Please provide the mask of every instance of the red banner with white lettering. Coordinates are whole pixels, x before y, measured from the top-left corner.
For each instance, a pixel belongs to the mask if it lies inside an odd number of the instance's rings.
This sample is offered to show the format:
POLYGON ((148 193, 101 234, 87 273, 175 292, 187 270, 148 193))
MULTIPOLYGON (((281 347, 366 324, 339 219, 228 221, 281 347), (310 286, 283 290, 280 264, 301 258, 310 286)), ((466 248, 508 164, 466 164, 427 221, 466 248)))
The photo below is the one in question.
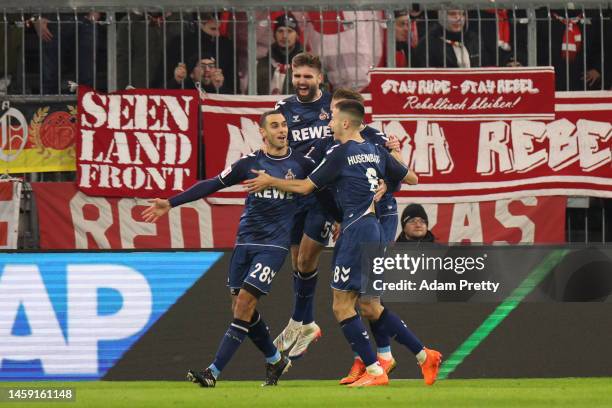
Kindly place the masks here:
MULTIPOLYGON (((40 231, 40 247, 47 250, 60 249, 138 249, 161 248, 233 248, 243 205, 216 205, 207 200, 199 200, 172 210, 155 224, 145 223, 139 214, 148 205, 145 199, 91 197, 79 192, 72 183, 31 183, 37 202, 40 231)), ((428 214, 430 227, 440 242, 460 242, 557 243, 564 242, 565 214, 565 197, 529 197, 520 199, 491 202, 447 204, 428 204, 424 206, 428 214)), ((404 205, 400 199, 398 211, 402 212, 404 205)))
POLYGON ((445 69, 436 68, 408 69, 375 68, 370 71, 370 90, 372 94, 374 119, 379 120, 442 120, 448 118, 455 120, 511 120, 515 118, 538 120, 547 120, 554 119, 554 105, 555 79, 553 67, 522 67, 518 68, 491 68, 445 69))
POLYGON ((78 188, 88 195, 126 197, 168 197, 187 188, 197 180, 198 142, 199 95, 196 91, 137 89, 108 94, 99 93, 87 87, 79 87, 78 96, 77 177, 78 188))
MULTIPOLYGON (((536 120, 520 117, 512 119, 465 121, 461 115, 444 119, 407 121, 401 120, 375 120, 374 114, 378 101, 366 95, 366 123, 400 139, 402 157, 419 176, 419 184, 415 186, 402 185, 402 189, 394 195, 422 203, 446 203, 488 201, 535 196, 574 195, 612 197, 612 91, 597 92, 557 92, 554 99, 554 120, 536 120)), ((271 108, 279 97, 212 96, 203 103, 204 142, 206 147, 206 175, 211 178, 243 155, 258 149, 262 143, 257 124, 258 117, 262 112, 271 108)), ((236 199, 246 196, 239 185, 217 192, 214 203, 236 204, 236 199)))

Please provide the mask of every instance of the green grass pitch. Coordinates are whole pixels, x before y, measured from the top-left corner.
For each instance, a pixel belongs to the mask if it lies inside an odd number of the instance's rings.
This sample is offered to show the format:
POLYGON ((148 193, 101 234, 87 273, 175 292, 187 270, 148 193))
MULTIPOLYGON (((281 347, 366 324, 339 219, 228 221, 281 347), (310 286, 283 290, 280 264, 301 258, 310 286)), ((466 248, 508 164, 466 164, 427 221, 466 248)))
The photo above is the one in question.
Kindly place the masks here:
POLYGON ((361 389, 350 389, 337 385, 336 381, 283 381, 276 387, 262 388, 258 382, 246 381, 220 381, 215 389, 203 389, 186 382, 113 382, 109 381, 61 383, 57 382, 15 383, 8 382, 0 383, 1 388, 48 388, 73 387, 76 391, 76 402, 58 403, 0 403, 4 406, 35 407, 47 406, 58 407, 181 407, 185 406, 212 407, 319 407, 411 407, 566 407, 612 407, 612 378, 566 378, 562 379, 501 379, 445 380, 428 387, 418 380, 392 380, 390 386, 361 389))

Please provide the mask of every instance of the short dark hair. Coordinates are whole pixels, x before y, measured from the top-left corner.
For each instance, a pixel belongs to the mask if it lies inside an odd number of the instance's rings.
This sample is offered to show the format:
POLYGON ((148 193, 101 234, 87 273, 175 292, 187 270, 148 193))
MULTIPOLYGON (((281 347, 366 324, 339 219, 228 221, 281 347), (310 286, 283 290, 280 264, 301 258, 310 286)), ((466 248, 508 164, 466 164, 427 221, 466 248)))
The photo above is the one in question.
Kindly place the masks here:
POLYGON ((271 110, 264 112, 260 117, 259 122, 259 126, 262 128, 264 128, 266 123, 267 117, 271 115, 279 114, 284 116, 282 112, 279 110, 271 110))
POLYGON ((365 114, 365 109, 362 103, 354 100, 342 100, 335 105, 335 108, 340 112, 346 113, 353 117, 353 125, 357 126, 362 125, 365 114))
POLYGON ((320 72, 322 72, 322 64, 320 58, 317 56, 307 52, 301 52, 294 56, 291 63, 293 69, 299 67, 306 66, 317 69, 320 72))
POLYGON ((362 95, 358 92, 348 88, 337 88, 333 94, 332 99, 337 100, 352 100, 360 102, 362 104, 364 103, 364 99, 362 95))

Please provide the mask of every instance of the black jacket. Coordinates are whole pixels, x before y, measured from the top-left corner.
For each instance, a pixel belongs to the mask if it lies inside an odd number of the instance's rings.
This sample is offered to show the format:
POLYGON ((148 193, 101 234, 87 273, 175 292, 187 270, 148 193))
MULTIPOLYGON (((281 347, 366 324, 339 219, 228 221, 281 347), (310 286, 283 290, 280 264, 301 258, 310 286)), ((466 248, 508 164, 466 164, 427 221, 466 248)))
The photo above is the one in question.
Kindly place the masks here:
MULTIPOLYGON (((181 43, 181 36, 179 36, 169 43, 167 56, 166 73, 169 88, 173 77, 174 70, 179 62, 185 62, 197 57, 206 58, 214 58, 217 62, 217 66, 223 71, 224 79, 224 83, 218 92, 223 93, 234 94, 234 84, 236 80, 234 66, 234 45, 232 40, 223 36, 215 37, 211 36, 198 28, 196 24, 185 24, 183 35, 183 43, 181 43), (198 32, 200 37, 200 43, 198 43, 198 32), (181 55, 181 48, 184 49, 181 55)), ((163 87, 163 66, 161 66, 157 76, 156 86, 163 87)))
MULTIPOLYGON (((571 62, 563 58, 562 45, 566 29, 565 25, 554 17, 553 12, 565 19, 565 10, 550 10, 551 14, 550 26, 548 22, 548 9, 540 9, 536 11, 537 25, 537 58, 538 66, 554 66, 556 75, 556 91, 585 90, 584 75, 584 68, 586 64, 586 70, 595 69, 601 74, 601 21, 599 15, 599 10, 585 10, 586 21, 579 23, 582 39, 582 45, 581 50, 571 62)), ((567 10, 569 19, 582 14, 581 10, 567 10)), ((601 82, 597 81, 591 88, 587 83, 585 89, 601 89, 601 82)), ((610 69, 606 67, 608 76, 610 69)))
MULTIPOLYGON (((294 92, 292 84, 292 72, 290 66, 292 58, 299 53, 303 51, 302 45, 297 41, 294 48, 288 55, 285 52, 285 48, 278 46, 275 42, 271 47, 271 52, 272 60, 281 64, 289 64, 282 91, 283 94, 290 94, 294 92)), ((267 55, 257 60, 257 84, 258 94, 270 94, 270 80, 274 72, 274 68, 271 64, 270 55, 267 55)))
POLYGON ((455 53, 451 44, 444 41, 444 35, 447 40, 462 42, 467 49, 470 56, 470 67, 479 67, 479 44, 477 36, 471 31, 464 30, 463 33, 444 32, 443 28, 439 24, 435 24, 430 31, 427 39, 422 39, 415 50, 413 64, 414 67, 442 67, 455 68, 459 67, 455 53))

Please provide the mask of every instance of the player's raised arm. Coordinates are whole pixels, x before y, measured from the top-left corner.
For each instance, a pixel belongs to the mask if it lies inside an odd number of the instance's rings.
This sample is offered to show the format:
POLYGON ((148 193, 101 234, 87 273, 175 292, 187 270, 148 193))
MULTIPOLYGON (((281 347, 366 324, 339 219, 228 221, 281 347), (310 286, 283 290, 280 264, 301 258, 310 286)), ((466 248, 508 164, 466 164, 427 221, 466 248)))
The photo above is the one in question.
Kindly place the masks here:
POLYGON ((394 180, 401 181, 408 184, 414 185, 418 184, 418 179, 417 175, 400 161, 399 161, 394 157, 385 149, 380 149, 381 153, 386 155, 385 166, 385 174, 390 180, 394 180))
POLYGON ((415 185, 418 184, 418 177, 415 172, 410 169, 408 169, 408 172, 404 178, 403 181, 404 182, 411 185, 415 185))

